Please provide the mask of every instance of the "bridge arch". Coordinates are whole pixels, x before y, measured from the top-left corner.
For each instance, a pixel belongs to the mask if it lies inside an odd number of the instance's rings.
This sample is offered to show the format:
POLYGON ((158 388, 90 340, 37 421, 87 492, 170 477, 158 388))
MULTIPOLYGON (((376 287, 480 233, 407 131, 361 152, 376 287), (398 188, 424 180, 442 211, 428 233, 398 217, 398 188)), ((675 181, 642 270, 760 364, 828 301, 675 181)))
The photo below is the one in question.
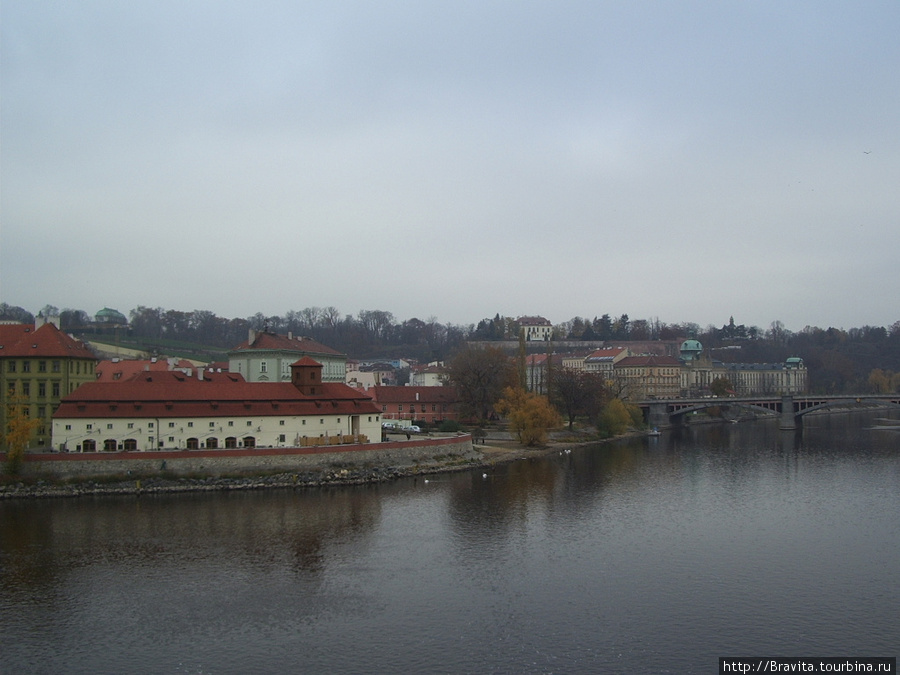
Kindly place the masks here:
POLYGON ((802 423, 802 418, 807 414, 832 408, 858 407, 862 408, 885 407, 900 407, 900 395, 792 396, 773 396, 702 399, 676 399, 643 401, 639 405, 645 412, 645 419, 651 426, 664 427, 682 423, 686 415, 713 407, 731 407, 735 406, 766 413, 780 415, 782 429, 793 429, 802 423))

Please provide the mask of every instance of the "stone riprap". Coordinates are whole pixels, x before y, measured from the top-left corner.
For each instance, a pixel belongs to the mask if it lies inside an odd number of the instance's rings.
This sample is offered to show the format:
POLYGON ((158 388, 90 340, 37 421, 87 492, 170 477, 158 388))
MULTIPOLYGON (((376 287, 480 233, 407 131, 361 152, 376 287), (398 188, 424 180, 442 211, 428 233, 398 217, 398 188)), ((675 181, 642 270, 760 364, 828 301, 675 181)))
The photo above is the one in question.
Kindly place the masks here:
POLYGON ((27 454, 21 470, 22 481, 0 486, 0 498, 216 490, 360 483, 381 481, 418 473, 466 468, 480 462, 483 455, 474 449, 469 434, 441 438, 417 438, 409 441, 320 448, 264 448, 233 450, 204 450, 169 452, 70 453, 27 454))

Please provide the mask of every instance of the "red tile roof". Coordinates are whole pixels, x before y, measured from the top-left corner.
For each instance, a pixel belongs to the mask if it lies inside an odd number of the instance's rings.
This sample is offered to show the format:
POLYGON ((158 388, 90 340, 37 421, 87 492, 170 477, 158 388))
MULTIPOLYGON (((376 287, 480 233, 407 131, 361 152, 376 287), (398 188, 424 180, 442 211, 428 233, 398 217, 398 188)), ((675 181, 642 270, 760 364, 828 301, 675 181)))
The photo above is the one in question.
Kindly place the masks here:
POLYGON ((33 324, 0 324, 0 357, 29 358, 75 358, 96 360, 96 356, 81 342, 61 331, 53 323, 46 323, 36 329, 33 324))
POLYGON ((341 355, 341 353, 333 349, 306 337, 293 337, 265 332, 258 332, 253 339, 245 341, 231 351, 252 350, 285 351, 304 352, 320 354, 341 355))
POLYGON ((104 360, 99 362, 95 369, 98 381, 118 381, 130 379, 142 372, 150 371, 154 372, 167 371, 175 368, 192 370, 196 368, 191 362, 182 359, 171 364, 167 359, 120 359, 116 360, 104 360))
POLYGON ((317 396, 306 396, 290 383, 255 383, 229 380, 223 372, 218 378, 200 380, 175 371, 158 373, 147 373, 142 380, 85 383, 63 399, 54 418, 122 417, 166 418, 179 417, 214 417, 293 416, 346 414, 380 414, 379 410, 368 396, 341 383, 324 383, 316 385, 317 396))
POLYGON ((292 364, 292 366, 306 366, 321 367, 323 365, 308 356, 304 356, 292 364))

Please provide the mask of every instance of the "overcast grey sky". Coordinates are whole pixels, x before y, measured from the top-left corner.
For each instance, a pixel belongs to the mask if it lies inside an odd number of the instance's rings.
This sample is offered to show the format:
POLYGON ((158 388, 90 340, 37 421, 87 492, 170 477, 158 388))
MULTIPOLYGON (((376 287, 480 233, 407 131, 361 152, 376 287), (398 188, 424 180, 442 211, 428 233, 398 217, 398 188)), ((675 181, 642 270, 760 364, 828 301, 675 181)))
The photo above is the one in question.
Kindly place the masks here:
POLYGON ((331 304, 347 315, 369 308, 464 325, 492 315, 542 315, 555 322, 604 314, 721 325, 729 320, 764 327, 779 319, 786 327, 888 325, 900 318, 900 1, 865 1, 458 1, 91 1, 4 0, 0 6, 0 173, 0 300, 36 312, 47 303, 94 313, 103 306, 207 309, 227 318, 331 304))

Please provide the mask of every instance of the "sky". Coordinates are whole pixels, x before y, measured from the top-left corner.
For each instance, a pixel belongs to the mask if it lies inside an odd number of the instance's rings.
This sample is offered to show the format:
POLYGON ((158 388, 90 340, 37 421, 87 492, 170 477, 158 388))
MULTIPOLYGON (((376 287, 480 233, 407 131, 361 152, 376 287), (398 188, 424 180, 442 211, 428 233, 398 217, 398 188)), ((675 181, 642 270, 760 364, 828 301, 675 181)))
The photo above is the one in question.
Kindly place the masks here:
POLYGON ((464 325, 494 316, 541 315, 555 323, 605 314, 721 326, 729 321, 764 328, 779 320, 786 328, 890 326, 900 315, 900 1, 614 1, 592 0, 364 1, 94 1, 3 0, 0 4, 0 301, 37 313, 46 304, 94 313, 105 306, 126 312, 140 305, 187 311, 200 308, 230 318, 334 305, 344 315, 370 309, 464 325))

